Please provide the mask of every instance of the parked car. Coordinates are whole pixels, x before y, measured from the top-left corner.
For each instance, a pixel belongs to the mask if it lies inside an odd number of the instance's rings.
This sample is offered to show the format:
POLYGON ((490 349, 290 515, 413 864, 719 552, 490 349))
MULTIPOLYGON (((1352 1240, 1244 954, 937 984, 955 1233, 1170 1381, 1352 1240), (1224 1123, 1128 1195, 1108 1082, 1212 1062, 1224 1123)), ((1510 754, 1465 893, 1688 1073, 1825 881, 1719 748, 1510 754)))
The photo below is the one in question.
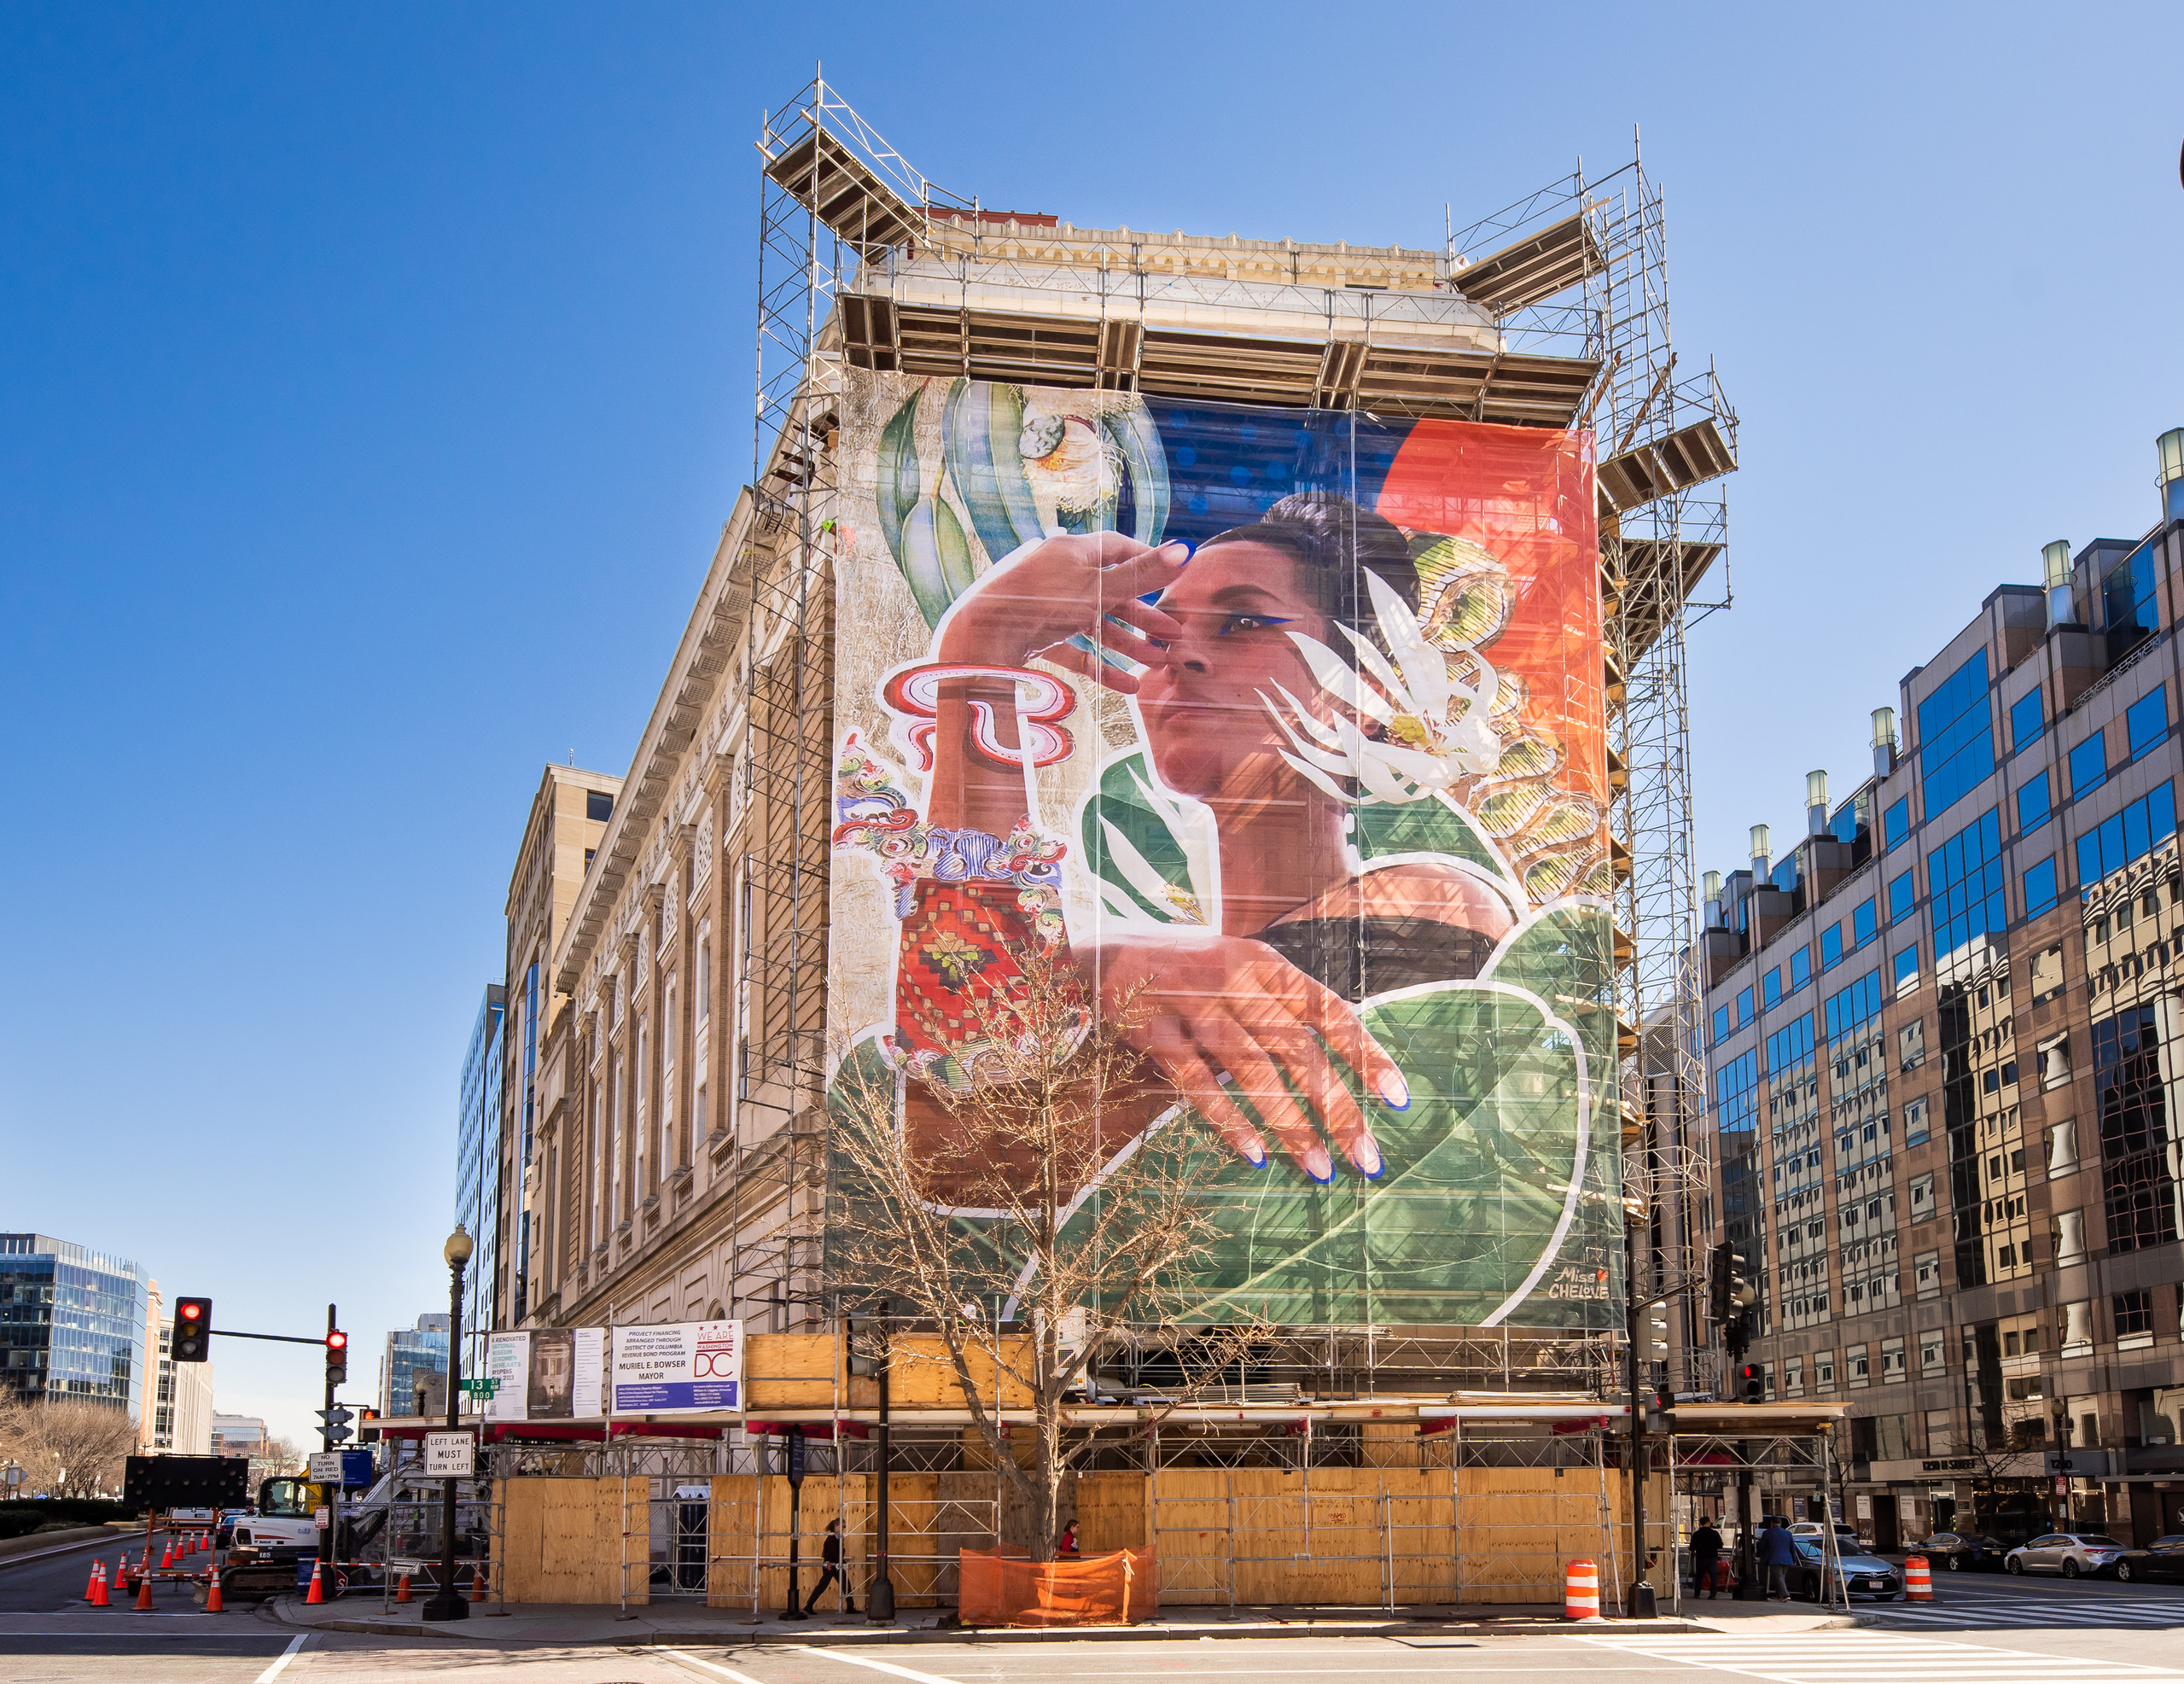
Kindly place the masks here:
MULTIPOLYGON (((1890 1600, 1901 1595, 1903 1588, 1902 1570, 1878 1557, 1842 1548, 1839 1544, 1837 1560, 1842 1586, 1847 1594, 1864 1594, 1890 1600)), ((1802 1564, 1791 1572, 1792 1594, 1816 1601, 1820 1600, 1823 1579, 1822 1540, 1793 1535, 1802 1564)))
POLYGON ((2109 1572, 2125 1552, 2123 1546, 2103 1534, 2053 1532, 2041 1535, 2008 1553, 2006 1558, 2006 1570, 2012 1573, 2059 1573, 2069 1578, 2109 1572))
MULTIPOLYGON (((1821 1523, 1812 1521, 1791 1522, 1789 1529, 1793 1537, 1817 1541, 1822 1536, 1823 1528, 1821 1523)), ((1839 1551, 1845 1549, 1855 1550, 1860 1547, 1855 1528, 1838 1522, 1834 1527, 1839 1551)))
POLYGON ((2184 1582, 2184 1534, 2163 1535, 2146 1547, 2127 1550, 2113 1563, 2116 1578, 2123 1582, 2150 1581, 2184 1582))
POLYGON ((1933 1567, 1951 1571, 1977 1570, 2002 1570, 2009 1548, 2000 1541, 1989 1536, 1942 1531, 1911 1545, 1906 1553, 1925 1555, 1933 1567))

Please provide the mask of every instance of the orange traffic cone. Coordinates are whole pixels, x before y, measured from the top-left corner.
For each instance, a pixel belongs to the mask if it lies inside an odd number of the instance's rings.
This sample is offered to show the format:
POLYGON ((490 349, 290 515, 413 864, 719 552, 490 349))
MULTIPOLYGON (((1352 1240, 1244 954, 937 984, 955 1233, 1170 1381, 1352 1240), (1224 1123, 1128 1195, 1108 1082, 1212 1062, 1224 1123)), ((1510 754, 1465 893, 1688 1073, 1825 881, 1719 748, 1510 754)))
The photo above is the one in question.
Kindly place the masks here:
POLYGON ((111 1605, 108 1592, 103 1560, 94 1563, 90 1595, 91 1606, 104 1608, 111 1605))
POLYGON ((128 1584, 127 1559, 125 1555, 119 1559, 112 1576, 112 1588, 126 1591, 128 1584))
POLYGON ((393 1600, 399 1604, 410 1604, 412 1600, 411 1576, 405 1572, 399 1576, 397 1594, 393 1600))
POLYGON ((306 1600, 306 1605, 322 1605, 325 1600, 322 1582, 323 1560, 315 1560, 306 1600))
POLYGON ((486 1573, 485 1565, 481 1562, 474 1569, 469 1600, 474 1603, 481 1603, 486 1600, 486 1573))
POLYGON ((166 1543, 160 1570, 164 1572, 172 1570, 174 1565, 174 1550, 172 1539, 169 1538, 166 1543))
POLYGON ((208 1584, 204 1611, 210 1615, 224 1611, 221 1582, 218 1574, 215 1571, 208 1575, 208 1584))
POLYGON ((84 1600, 88 1605, 96 1605, 96 1588, 98 1578, 100 1562, 94 1560, 88 1576, 84 1600))
POLYGON ((137 1596, 134 1605, 135 1611, 152 1611, 153 1607, 151 1580, 148 1574, 138 1579, 137 1596))

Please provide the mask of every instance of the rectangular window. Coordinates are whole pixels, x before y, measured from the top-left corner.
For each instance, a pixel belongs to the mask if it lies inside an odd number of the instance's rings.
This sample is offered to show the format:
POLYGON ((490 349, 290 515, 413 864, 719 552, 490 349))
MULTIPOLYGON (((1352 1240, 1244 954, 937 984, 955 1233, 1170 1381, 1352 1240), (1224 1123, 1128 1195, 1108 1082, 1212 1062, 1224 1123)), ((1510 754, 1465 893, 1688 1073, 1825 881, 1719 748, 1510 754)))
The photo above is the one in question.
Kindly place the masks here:
POLYGON ((2126 730, 2129 759, 2134 761, 2166 738, 2168 728, 2164 685, 2158 687, 2125 711, 2126 730))
POLYGON ((1935 1175, 1931 1171, 1913 1178, 1909 1185, 1910 1211, 1913 1221, 1929 1220, 1936 1214, 1935 1175))
POLYGON ((1908 837, 1909 833, 1908 796, 1904 796, 1891 805, 1884 813, 1884 852, 1889 851, 1908 837))
POLYGON ((1854 948, 1861 947, 1872 941, 1878 931, 1878 925, 1875 902, 1871 897, 1854 909, 1852 923, 1854 948))
POLYGON ((2021 749, 2038 738, 2044 730, 2041 689, 2037 685, 2009 709, 2012 749, 2021 749))
POLYGON ((2054 859, 2052 855, 2035 863, 2025 871, 2023 878, 2026 917, 2031 918, 2039 916, 2055 906, 2058 897, 2054 859))
POLYGON ((2018 788, 2017 794, 2017 815, 2019 832, 2030 832, 2046 822, 2052 812, 2048 773, 2044 770, 2018 788))
POLYGON ((611 793, 597 790, 586 791, 586 819, 594 822, 605 822, 612 817, 614 798, 611 793))
POLYGON ((1754 1015, 1754 991, 1749 988, 1740 991, 1737 999, 1737 1023, 1739 1028, 1750 1022, 1754 1015))
POLYGON ((1820 938, 1821 968, 1824 972, 1839 963, 1843 954, 1843 932, 1841 924, 1837 923, 1822 932, 1820 938))
POLYGON ((1930 822, 1983 781, 1994 770, 1993 738, 1989 697, 1987 652, 1982 648, 1943 682, 1917 708, 1921 784, 1925 812, 1930 822))
POLYGON ((2175 1215, 2176 1190, 2168 1160, 2166 1114, 2157 1008, 2150 1004, 2133 1006, 2092 1024, 2102 1178, 2109 1243, 2113 1252, 2130 1251, 2174 1242, 2179 1236, 2175 1215))
POLYGON ((1930 1137, 1928 1098, 1922 1096, 1907 1102, 1904 1112, 1905 1139, 1907 1145, 1923 1145, 1930 1137))
POLYGON ((1881 1345, 1881 1378, 1884 1384, 1902 1381, 1906 1376, 1906 1359, 1905 1341, 1901 1337, 1884 1339, 1881 1345))
POLYGON ((1945 959, 1983 935, 2000 936, 2007 926, 2003 893, 2003 872, 1998 809, 1992 808, 1928 854, 1929 901, 1937 973, 1945 959))
POLYGON ((2105 877, 2129 865, 2168 839, 2176 830, 2173 784, 2164 783, 2077 840, 2078 888, 2084 895, 2105 877))
POLYGON ((1802 947, 1791 953, 1790 971, 1791 991, 1794 993, 1810 981, 1811 969, 1809 951, 1802 947))
POLYGON ((1868 1348, 1865 1343, 1860 1343, 1846 1348, 1845 1361, 1849 1384, 1854 1388, 1863 1387, 1868 1384, 1870 1378, 1868 1348))
POLYGON ((1725 1006, 1715 1009, 1713 1017, 1714 1042, 1717 1045, 1726 1042, 1730 1033, 1730 1023, 1728 1009, 1725 1006))
POLYGON ((1757 1122, 1756 1089, 1758 1076, 1758 1061, 1756 1051, 1748 1051, 1715 1072, 1715 1096, 1718 1131, 1724 1133, 1734 1133, 1756 1130, 1757 1122))
POLYGON ((1762 996, 1764 1007, 1771 1007, 1782 998, 1781 971, 1779 966, 1768 970, 1763 980, 1762 996))
POLYGON ((1914 873, 1907 871, 1890 881, 1886 890, 1890 922, 1891 925, 1907 917, 1914 910, 1916 902, 1914 873))
POLYGON ((1812 1058, 1814 1046, 1813 1015, 1808 1011, 1767 1040, 1768 1074, 1778 1075, 1812 1058))
POLYGON ((2107 772, 2104 731, 2096 730, 2090 737, 2070 750, 2068 758, 2071 798, 2076 800, 2100 787, 2105 781, 2107 772))
POLYGON ((1874 972, 1826 999, 1824 1007, 1826 1033, 1831 1043, 1855 1031, 1879 1014, 1882 1003, 1878 972, 1874 972))
POLYGON ((1898 1031, 1898 1049, 1900 1067, 1905 1073, 1916 1069, 1924 1063, 1925 1054, 1923 1018, 1913 1018, 1900 1025, 1898 1031))
POLYGON ((1914 1284, 1917 1296, 1921 1298, 1937 1297, 1941 1290, 1938 1250, 1918 1255, 1914 1261, 1914 1284))
POLYGON ((2153 1324, 2151 1291, 2146 1288, 2112 1295, 2112 1310, 2118 1339, 2137 1334, 2151 1334, 2153 1324))
POLYGON ((1833 1352, 1830 1350, 1814 1354, 1814 1361, 1816 1386, 1824 1390, 1832 1390, 1835 1384, 1835 1360, 1833 1352))

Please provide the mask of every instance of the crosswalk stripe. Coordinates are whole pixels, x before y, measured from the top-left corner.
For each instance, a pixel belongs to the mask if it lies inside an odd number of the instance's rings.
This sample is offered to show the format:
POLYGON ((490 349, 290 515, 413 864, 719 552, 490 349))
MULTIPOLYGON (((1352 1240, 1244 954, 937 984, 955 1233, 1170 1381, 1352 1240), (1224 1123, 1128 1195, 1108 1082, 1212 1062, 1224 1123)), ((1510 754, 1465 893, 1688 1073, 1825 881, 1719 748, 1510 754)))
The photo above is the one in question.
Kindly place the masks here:
POLYGON ((2169 1668, 2040 1653, 1917 1635, 1897 1635, 1867 1628, 1803 1634, 1676 1635, 1578 1634, 1579 1640, 1600 1648, 1769 1681, 1771 1684, 2184 1684, 2184 1673, 2169 1668))

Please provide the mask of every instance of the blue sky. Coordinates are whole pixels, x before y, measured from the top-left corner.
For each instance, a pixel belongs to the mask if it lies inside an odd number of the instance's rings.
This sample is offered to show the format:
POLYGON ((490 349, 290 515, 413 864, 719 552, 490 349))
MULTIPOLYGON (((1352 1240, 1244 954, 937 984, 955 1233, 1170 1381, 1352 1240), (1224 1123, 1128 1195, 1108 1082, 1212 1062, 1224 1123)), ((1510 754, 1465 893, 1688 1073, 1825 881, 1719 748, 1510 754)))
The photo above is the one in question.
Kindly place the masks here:
MULTIPOLYGON (((1112 6, 1090 9, 516 6, 192 9, 16 4, 0 13, 0 671, 12 787, 0 1023, 0 1220, 135 1255, 172 1291, 207 1291, 231 1324, 309 1333, 335 1298, 358 1343, 352 1396, 369 1395, 379 1335, 444 1301, 457 1076, 482 987, 499 976, 506 877, 542 762, 624 766, 749 459, 757 114, 801 86, 813 60, 918 166, 950 188, 1084 224, 1418 246, 1585 162, 1597 174, 1627 158, 1634 123, 1669 199, 1676 336, 1685 358, 1714 356, 1744 425, 1731 511, 1736 606, 1693 637, 1701 865, 1733 867, 1752 821, 1799 830, 1804 772, 1826 766, 1846 790, 1867 763, 1866 715, 2002 580, 2035 581, 2043 540, 2135 534, 2154 517, 2152 437, 2184 419, 2177 318, 2184 108, 2166 9, 1112 6)), ((310 1353, 219 1345, 219 1399, 303 1436, 317 1383, 310 1353)))

